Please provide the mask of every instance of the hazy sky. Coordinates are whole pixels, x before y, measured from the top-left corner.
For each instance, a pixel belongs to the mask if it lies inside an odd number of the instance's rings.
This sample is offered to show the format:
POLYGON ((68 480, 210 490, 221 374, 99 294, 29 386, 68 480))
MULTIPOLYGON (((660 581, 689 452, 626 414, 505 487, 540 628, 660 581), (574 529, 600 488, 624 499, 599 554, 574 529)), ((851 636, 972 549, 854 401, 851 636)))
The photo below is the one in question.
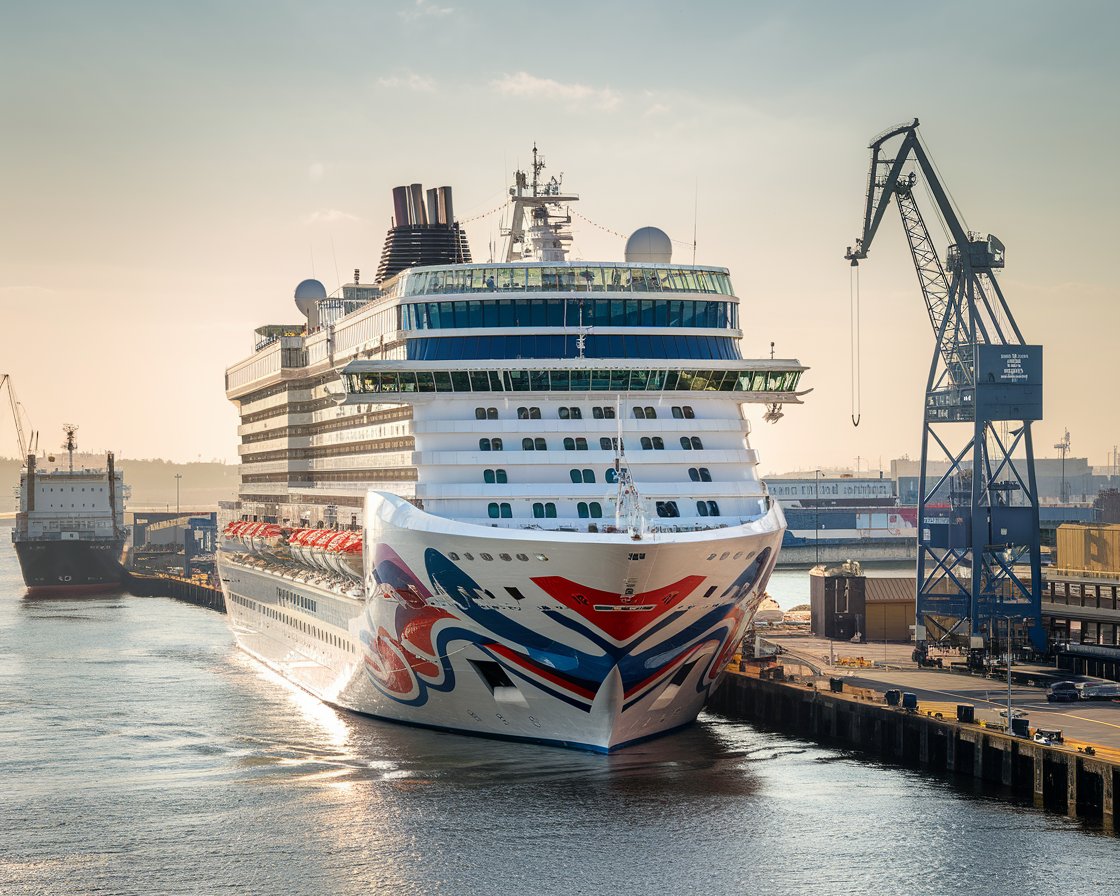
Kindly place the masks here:
MULTIPOLYGON (((452 184, 460 220, 483 213, 503 201, 513 166, 526 163, 534 140, 591 220, 620 234, 653 223, 687 244, 698 194, 698 262, 727 266, 742 301, 746 355, 796 357, 812 368, 802 382, 815 390, 774 427, 756 421, 754 440, 768 472, 872 462, 919 451, 921 401, 933 340, 897 216, 893 210, 862 269, 863 419, 857 430, 849 422, 849 268, 841 256, 858 234, 871 136, 914 116, 970 228, 997 234, 1008 247, 1002 286, 1026 338, 1046 344, 1046 418, 1034 431, 1043 456, 1068 426, 1075 454, 1100 465, 1120 438, 1115 370, 1120 326, 1116 280, 1120 64, 1114 47, 1120 15, 1109 2, 803 3, 570 2, 543 5, 439 0, 340 2, 4 2, 0 3, 0 291, 5 329, 0 372, 9 372, 47 446, 61 439, 61 422, 79 423, 82 446, 178 460, 236 458, 236 412, 224 398, 223 369, 250 351, 254 326, 298 319, 291 297, 296 282, 314 274, 333 289, 359 267, 372 279, 391 212, 390 188, 398 183, 452 184)), ((576 257, 621 260, 623 240, 577 220, 576 257)), ((485 260, 498 224, 494 216, 466 225, 476 260, 485 260)), ((6 410, 0 428, 0 454, 16 453, 6 410)))

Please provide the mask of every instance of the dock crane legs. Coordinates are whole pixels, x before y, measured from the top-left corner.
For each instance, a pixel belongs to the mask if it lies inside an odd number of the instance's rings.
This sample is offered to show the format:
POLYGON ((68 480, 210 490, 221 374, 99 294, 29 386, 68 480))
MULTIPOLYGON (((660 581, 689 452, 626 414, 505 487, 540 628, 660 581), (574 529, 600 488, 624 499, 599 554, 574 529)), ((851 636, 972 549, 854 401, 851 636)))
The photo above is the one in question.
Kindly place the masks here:
POLYGON ((1013 625, 1025 627, 1035 649, 1045 651, 1048 642, 1041 623, 1041 589, 1039 511, 1031 423, 1042 418, 1042 346, 1026 344, 993 273, 1004 266, 1005 247, 995 236, 966 232, 917 133, 918 119, 878 135, 870 144, 871 160, 862 235, 844 256, 854 266, 866 258, 887 206, 896 199, 936 341, 925 391, 920 479, 919 483, 915 655, 921 662, 930 642, 945 644, 967 632, 971 651, 990 651, 1002 624, 1010 643, 1013 625), (919 179, 923 180, 952 241, 942 265, 913 194, 919 179))

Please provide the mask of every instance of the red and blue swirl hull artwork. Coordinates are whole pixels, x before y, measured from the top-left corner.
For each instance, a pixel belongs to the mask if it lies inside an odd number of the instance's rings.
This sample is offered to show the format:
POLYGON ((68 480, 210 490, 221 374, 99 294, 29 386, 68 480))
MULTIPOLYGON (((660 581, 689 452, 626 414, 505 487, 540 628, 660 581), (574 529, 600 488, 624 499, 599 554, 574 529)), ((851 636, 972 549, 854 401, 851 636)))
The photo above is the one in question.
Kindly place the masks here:
POLYGON ((780 510, 742 527, 630 539, 625 535, 504 530, 463 524, 426 514, 394 496, 371 492, 367 504, 366 607, 356 634, 361 640, 363 673, 348 690, 351 709, 401 721, 469 733, 537 741, 606 752, 677 729, 695 719, 750 623, 775 562, 784 527, 780 510))

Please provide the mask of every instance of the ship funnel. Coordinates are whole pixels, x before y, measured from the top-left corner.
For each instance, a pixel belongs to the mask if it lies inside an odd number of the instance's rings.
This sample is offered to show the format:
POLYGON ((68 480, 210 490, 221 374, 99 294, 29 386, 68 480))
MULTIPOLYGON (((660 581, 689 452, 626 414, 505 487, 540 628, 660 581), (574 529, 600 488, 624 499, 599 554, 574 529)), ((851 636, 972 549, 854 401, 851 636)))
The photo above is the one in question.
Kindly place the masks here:
POLYGON ((394 212, 394 222, 395 226, 408 226, 411 222, 408 209, 408 189, 404 186, 399 186, 392 189, 394 212))
POLYGON ((430 188, 426 191, 427 209, 427 223, 432 226, 444 223, 441 218, 439 213, 438 188, 430 188))
POLYGON ((424 205, 423 188, 421 183, 414 183, 409 186, 409 202, 410 224, 417 226, 426 226, 428 223, 424 205))
POLYGON ((454 221, 452 201, 452 190, 450 186, 438 187, 438 197, 439 223, 450 227, 454 221))

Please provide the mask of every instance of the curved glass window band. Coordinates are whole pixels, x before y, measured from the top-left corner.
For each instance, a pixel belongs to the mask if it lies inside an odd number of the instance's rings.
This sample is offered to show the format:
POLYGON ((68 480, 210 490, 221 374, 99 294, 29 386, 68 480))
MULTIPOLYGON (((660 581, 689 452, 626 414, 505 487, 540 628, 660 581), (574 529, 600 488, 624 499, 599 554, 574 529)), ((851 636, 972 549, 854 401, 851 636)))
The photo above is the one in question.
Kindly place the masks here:
POLYGON ((548 299, 521 297, 516 299, 421 302, 401 305, 402 327, 407 330, 513 327, 677 327, 723 329, 738 329, 738 303, 725 301, 680 299, 548 299))
MULTIPOLYGON (((500 371, 481 371, 489 376, 479 377, 477 371, 436 371, 432 377, 425 371, 391 371, 344 373, 343 379, 348 392, 354 394, 399 394, 445 392, 465 393, 478 392, 596 391, 613 392, 640 391, 719 391, 769 393, 795 392, 802 370, 757 371, 743 370, 692 370, 686 369, 656 370, 637 368, 618 370, 545 370, 520 368, 500 371)), ((480 440, 480 450, 489 450, 481 443, 490 443, 493 450, 502 450, 500 438, 480 440)))

